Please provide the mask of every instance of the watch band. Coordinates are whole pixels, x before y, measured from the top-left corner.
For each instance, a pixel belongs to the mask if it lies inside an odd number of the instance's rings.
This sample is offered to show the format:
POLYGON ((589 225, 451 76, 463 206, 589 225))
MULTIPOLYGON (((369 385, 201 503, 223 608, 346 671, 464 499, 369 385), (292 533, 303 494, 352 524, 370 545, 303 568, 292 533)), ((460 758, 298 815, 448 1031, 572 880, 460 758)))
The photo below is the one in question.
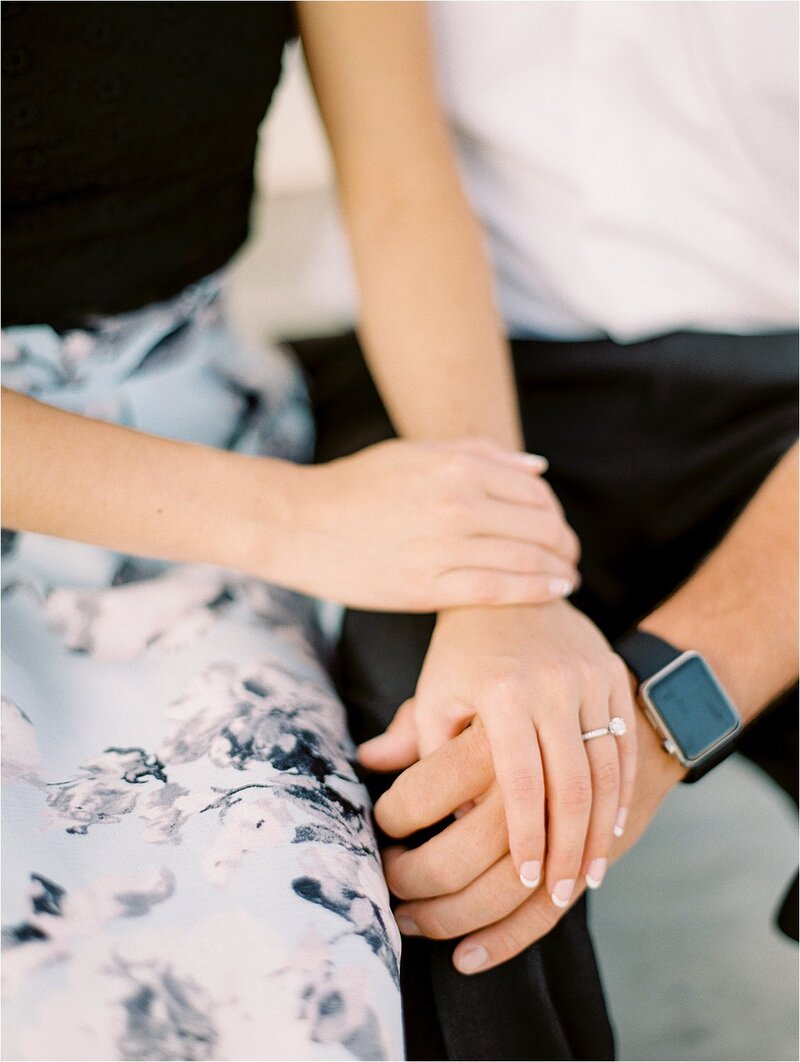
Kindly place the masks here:
MULTIPOLYGON (((634 628, 618 639, 614 644, 615 651, 621 656, 635 676, 640 685, 666 667, 684 653, 654 634, 634 628)), ((734 734, 730 739, 715 749, 700 764, 688 769, 682 780, 685 784, 696 782, 726 758, 734 749, 738 734, 734 734)))
POLYGON ((669 665, 684 652, 678 649, 659 637, 648 632, 634 628, 617 640, 614 645, 614 649, 626 662, 640 684, 669 665))

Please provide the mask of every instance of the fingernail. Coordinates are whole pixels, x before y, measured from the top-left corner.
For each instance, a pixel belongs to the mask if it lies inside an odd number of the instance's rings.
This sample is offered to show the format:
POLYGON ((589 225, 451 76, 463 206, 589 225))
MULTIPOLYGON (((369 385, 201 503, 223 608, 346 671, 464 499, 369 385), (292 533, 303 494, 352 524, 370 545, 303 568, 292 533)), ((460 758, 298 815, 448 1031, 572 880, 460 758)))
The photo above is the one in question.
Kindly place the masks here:
POLYGON ((599 888, 602 883, 607 867, 608 862, 607 859, 595 859, 590 864, 587 872, 585 876, 586 883, 589 888, 593 890, 599 888))
POLYGON ((456 965, 459 971, 463 973, 472 973, 477 971, 485 965, 489 958, 487 950, 481 946, 474 946, 458 954, 455 959, 456 965))
POLYGON ((421 932, 418 926, 410 917, 402 915, 396 915, 396 922, 398 927, 403 935, 414 936, 420 936, 421 932))
POLYGON ((549 592, 555 596, 564 597, 568 596, 574 591, 574 585, 572 581, 564 578, 551 578, 548 585, 549 592))
POLYGON ((523 452, 515 455, 516 459, 525 465, 538 471, 542 472, 546 471, 549 466, 547 458, 542 455, 523 452))
POLYGON ((556 883, 551 896, 552 901, 554 905, 560 908, 566 907, 572 896, 574 889, 575 883, 574 879, 562 879, 556 883))
POLYGON ((539 884, 541 872, 541 863, 538 861, 526 861, 521 865, 519 877, 522 884, 529 889, 533 889, 539 884))
POLYGON ((469 812, 475 806, 474 801, 468 801, 461 805, 453 811, 453 816, 455 819, 459 819, 469 812))
POLYGON ((623 835, 628 815, 628 808, 620 808, 617 817, 615 825, 613 829, 614 835, 619 838, 623 835))

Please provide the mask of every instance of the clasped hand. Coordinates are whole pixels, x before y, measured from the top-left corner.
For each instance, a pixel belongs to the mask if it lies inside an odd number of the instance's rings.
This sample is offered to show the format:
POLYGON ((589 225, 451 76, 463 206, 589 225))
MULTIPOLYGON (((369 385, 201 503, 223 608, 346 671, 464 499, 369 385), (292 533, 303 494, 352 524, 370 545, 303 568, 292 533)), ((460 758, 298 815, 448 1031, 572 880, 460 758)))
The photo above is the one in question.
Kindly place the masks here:
MULTIPOLYGON (((441 768, 428 779, 425 800, 407 800, 427 760, 401 775, 375 808, 380 826, 391 836, 402 837, 456 813, 457 821, 416 850, 391 849, 385 853, 387 880, 394 894, 410 903, 398 909, 398 923, 406 932, 453 938, 507 918, 536 891, 556 918, 585 884, 597 888, 603 879, 613 839, 623 832, 636 775, 637 722, 628 672, 595 626, 565 601, 529 607, 453 609, 440 615, 414 698, 404 704, 386 733, 361 746, 358 758, 372 770, 402 770, 421 756, 441 760, 459 750, 458 770, 441 768), (581 732, 606 726, 613 715, 623 718, 628 726, 624 737, 608 735, 583 742, 581 732)), ((504 957, 517 953, 506 944, 504 957)))

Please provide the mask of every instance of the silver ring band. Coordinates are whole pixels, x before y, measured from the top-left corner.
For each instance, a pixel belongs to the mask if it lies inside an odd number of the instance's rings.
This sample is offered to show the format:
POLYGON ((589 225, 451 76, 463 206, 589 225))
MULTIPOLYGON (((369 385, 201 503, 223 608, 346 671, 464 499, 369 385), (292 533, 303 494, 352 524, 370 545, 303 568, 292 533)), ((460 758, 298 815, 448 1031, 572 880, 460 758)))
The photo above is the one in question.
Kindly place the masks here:
POLYGON ((605 727, 590 730, 582 733, 581 736, 583 741, 587 741, 601 736, 610 735, 616 737, 624 736, 627 732, 627 726, 625 720, 621 717, 613 717, 605 727))

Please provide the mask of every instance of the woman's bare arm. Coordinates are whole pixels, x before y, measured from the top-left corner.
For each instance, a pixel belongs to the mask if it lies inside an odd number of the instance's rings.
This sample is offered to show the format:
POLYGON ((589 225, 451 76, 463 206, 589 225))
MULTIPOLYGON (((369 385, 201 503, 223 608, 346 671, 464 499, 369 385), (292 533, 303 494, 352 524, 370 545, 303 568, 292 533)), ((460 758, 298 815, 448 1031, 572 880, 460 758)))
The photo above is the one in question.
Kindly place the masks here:
MULTIPOLYGON (((250 458, 202 446, 178 442, 66 412, 4 388, 2 425, 3 526, 12 529, 27 530, 108 547, 119 551, 179 561, 247 566, 243 552, 255 492, 264 522, 278 538, 289 517, 286 496, 288 466, 282 462, 250 458)), ((269 543, 272 536, 265 533, 258 560, 269 568, 269 543)))
POLYGON ((237 569, 291 588, 358 607, 425 611, 477 601, 534 602, 563 597, 575 578, 576 540, 547 504, 547 488, 538 475, 541 465, 488 444, 392 441, 325 465, 305 467, 270 458, 248 456, 170 440, 87 418, 3 390, 3 519, 6 527, 82 541, 124 552, 183 562, 205 562, 237 569))
POLYGON ((492 284, 478 226, 461 189, 447 130, 436 99, 425 4, 410 2, 311 2, 298 4, 303 42, 312 80, 334 154, 341 201, 350 236, 360 295, 359 331, 369 365, 399 434, 411 437, 438 438, 480 435, 518 449, 522 440, 508 347, 493 302, 492 284))

